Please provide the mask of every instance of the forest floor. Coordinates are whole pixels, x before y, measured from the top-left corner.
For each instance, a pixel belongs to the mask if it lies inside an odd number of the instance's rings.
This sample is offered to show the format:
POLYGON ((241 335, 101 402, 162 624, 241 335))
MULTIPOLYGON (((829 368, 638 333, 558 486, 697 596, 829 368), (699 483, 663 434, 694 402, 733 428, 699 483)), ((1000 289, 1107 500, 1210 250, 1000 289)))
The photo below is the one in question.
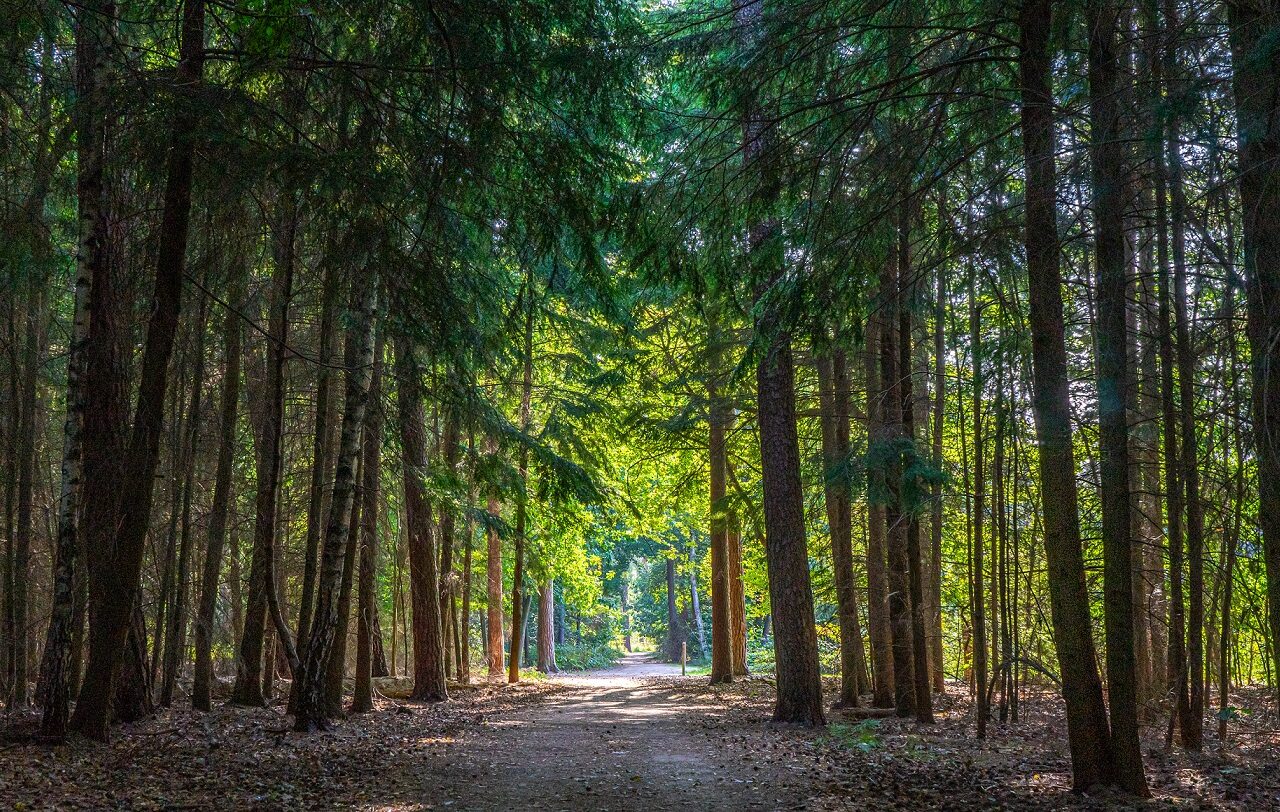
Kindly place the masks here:
POLYGON ((219 708, 207 716, 182 708, 124 729, 106 747, 77 740, 52 748, 26 739, 35 716, 9 714, 0 733, 0 809, 344 809, 395 812, 427 810, 752 810, 1097 809, 1280 809, 1280 724, 1260 691, 1243 691, 1236 699, 1247 715, 1232 724, 1233 740, 1224 751, 1213 742, 1200 757, 1162 750, 1163 726, 1154 724, 1144 748, 1154 799, 1139 805, 1114 796, 1085 797, 1069 794, 1062 708, 1051 692, 1027 692, 1019 724, 992 724, 987 742, 972 739, 972 708, 960 685, 938 699, 938 723, 932 726, 832 712, 828 730, 817 732, 769 724, 773 683, 760 677, 713 689, 703 677, 679 677, 679 668, 634 654, 612 669, 526 682, 516 686, 482 684, 455 689, 452 702, 432 706, 383 697, 374 713, 347 717, 326 734, 294 735, 280 709, 219 708))

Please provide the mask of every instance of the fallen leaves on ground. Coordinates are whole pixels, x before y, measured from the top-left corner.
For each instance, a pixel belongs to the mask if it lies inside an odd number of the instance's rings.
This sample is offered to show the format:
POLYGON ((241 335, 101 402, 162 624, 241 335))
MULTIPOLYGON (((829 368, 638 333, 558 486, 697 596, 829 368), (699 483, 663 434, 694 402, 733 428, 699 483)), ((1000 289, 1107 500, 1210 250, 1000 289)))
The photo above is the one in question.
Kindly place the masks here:
MULTIPOLYGON (((1152 716, 1143 741, 1152 799, 1141 803, 1112 794, 1072 794, 1061 701, 1052 690, 1027 689, 1023 694, 1017 722, 992 720, 987 741, 974 739, 973 707, 962 685, 935 697, 936 724, 924 725, 891 717, 866 718, 833 710, 826 732, 770 724, 773 683, 760 677, 713 688, 704 679, 652 678, 641 679, 664 710, 676 705, 649 742, 604 731, 592 745, 600 751, 576 759, 562 748, 555 764, 512 731, 573 704, 581 687, 550 681, 515 686, 485 685, 457 690, 451 702, 433 705, 381 698, 374 713, 345 717, 323 734, 295 735, 280 709, 218 708, 210 715, 177 708, 141 724, 120 728, 108 746, 75 739, 58 747, 39 744, 24 736, 35 726, 35 716, 9 716, 7 738, 0 739, 0 809, 318 809, 407 810, 491 808, 467 791, 500 766, 533 779, 550 777, 580 789, 557 797, 570 806, 548 805, 547 783, 530 779, 528 804, 550 808, 583 808, 575 798, 591 798, 591 808, 611 809, 609 793, 582 776, 611 756, 623 761, 638 747, 659 748, 677 736, 682 760, 705 759, 706 766, 691 765, 690 776, 703 787, 695 797, 676 780, 664 785, 639 769, 621 774, 656 809, 715 796, 754 797, 762 808, 822 810, 1025 809, 1243 809, 1252 812, 1280 808, 1280 723, 1261 689, 1238 691, 1227 747, 1217 745, 1215 719, 1206 720, 1206 749, 1201 755, 1163 748, 1166 717, 1152 716)), ((521 791, 504 792, 504 804, 521 791)))

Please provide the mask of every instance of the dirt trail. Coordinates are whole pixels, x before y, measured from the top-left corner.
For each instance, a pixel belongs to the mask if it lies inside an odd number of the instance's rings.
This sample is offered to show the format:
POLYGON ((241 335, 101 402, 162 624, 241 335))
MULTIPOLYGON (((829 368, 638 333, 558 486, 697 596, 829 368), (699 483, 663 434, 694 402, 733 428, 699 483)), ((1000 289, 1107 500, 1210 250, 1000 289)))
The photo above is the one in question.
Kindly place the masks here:
POLYGON ((774 774, 779 768, 766 762, 752 765, 740 747, 723 747, 725 706, 712 693, 690 695, 688 680, 705 680, 705 676, 681 678, 679 666, 656 662, 643 655, 632 655, 612 669, 552 678, 568 690, 506 717, 485 722, 484 729, 470 737, 463 751, 470 763, 469 775, 459 783, 458 769, 447 766, 430 778, 434 808, 584 810, 764 810, 800 808, 803 800, 787 789, 787 776, 774 774))

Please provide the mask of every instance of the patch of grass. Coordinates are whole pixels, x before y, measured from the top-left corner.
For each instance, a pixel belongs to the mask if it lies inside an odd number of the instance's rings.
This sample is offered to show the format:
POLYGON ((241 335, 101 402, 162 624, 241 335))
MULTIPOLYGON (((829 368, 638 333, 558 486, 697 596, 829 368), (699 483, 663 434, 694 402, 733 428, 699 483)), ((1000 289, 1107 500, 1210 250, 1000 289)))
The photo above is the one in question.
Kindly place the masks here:
POLYGON ((829 725, 820 740, 824 744, 840 749, 850 750, 855 749, 864 752, 869 752, 882 746, 883 742, 878 731, 881 722, 876 719, 867 719, 854 724, 837 723, 829 725))
POLYGON ((623 652, 618 649, 611 644, 599 645, 569 645, 557 646, 556 651, 557 664, 562 671, 581 671, 608 668, 613 665, 623 657, 623 652))

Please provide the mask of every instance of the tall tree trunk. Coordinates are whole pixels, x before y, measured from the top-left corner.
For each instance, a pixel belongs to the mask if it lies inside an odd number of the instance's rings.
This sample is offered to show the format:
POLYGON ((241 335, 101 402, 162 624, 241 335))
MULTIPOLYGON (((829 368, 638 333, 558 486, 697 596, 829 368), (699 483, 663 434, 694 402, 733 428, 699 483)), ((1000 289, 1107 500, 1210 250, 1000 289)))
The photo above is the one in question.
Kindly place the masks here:
MULTIPOLYGON (((526 617, 523 598, 524 594, 523 587, 527 525, 528 447, 522 442, 518 454, 518 470, 521 486, 516 506, 512 595, 512 615, 511 640, 508 667, 508 683, 517 683, 520 679, 520 666, 526 617)), ((523 336, 524 342, 522 357, 523 370, 520 409, 520 426, 522 433, 526 434, 530 431, 533 363, 533 331, 535 312, 533 277, 531 273, 527 279, 524 293, 526 310, 523 336)))
POLYGON ((705 629, 702 616, 700 591, 698 584, 698 562, 696 558, 696 545, 691 541, 688 549, 690 570, 689 574, 690 588, 690 609, 692 616, 694 628, 696 632, 700 651, 704 656, 707 651, 705 629))
POLYGON ((30 575, 30 560, 36 526, 33 508, 37 446, 41 431, 38 418, 39 400, 38 394, 40 358, 44 340, 43 290, 38 282, 33 281, 29 286, 22 354, 22 380, 20 396, 16 467, 17 491, 17 522, 11 572, 11 596, 13 616, 13 636, 10 640, 10 660, 12 672, 12 707, 26 707, 29 703, 29 675, 31 632, 28 616, 29 610, 28 584, 30 575))
POLYGON ((680 662, 685 635, 677 610, 676 597, 676 572, 674 558, 669 554, 665 559, 667 635, 667 659, 671 662, 680 662))
POLYGON ((196 106, 192 98, 203 78, 205 0, 185 0, 183 10, 180 58, 176 74, 180 94, 185 97, 174 117, 152 303, 144 348, 137 406, 122 478, 117 484, 119 496, 118 530, 100 565, 91 570, 91 617, 89 666, 72 719, 72 726, 90 738, 107 740, 112 693, 138 595, 145 538, 149 527, 154 477, 163 425, 168 363, 178 327, 191 198, 196 106))
MULTIPOLYGON (((494 523, 500 518, 500 507, 496 496, 491 494, 487 501, 487 510, 490 520, 486 527, 487 554, 486 560, 487 666, 489 679, 500 677, 505 674, 503 658, 503 576, 501 539, 494 523)), ((490 440, 487 453, 491 455, 496 452, 496 445, 490 440)))
POLYGON ((837 706, 858 707, 859 671, 863 654, 861 631, 853 573, 851 483, 847 472, 849 467, 849 379, 845 351, 840 348, 823 349, 815 346, 814 354, 819 386, 820 414, 824 467, 824 493, 830 537, 840 639, 840 691, 837 706))
POLYGON ((448 699, 444 665, 443 628, 440 613, 438 558, 431 530, 432 521, 423 479, 427 470, 426 431, 422 374, 412 343, 408 338, 396 337, 395 359, 399 390, 397 398, 402 452, 402 472, 404 496, 404 519, 408 532, 411 596, 413 611, 414 688, 411 697, 418 700, 441 701, 448 699))
MULTIPOLYGON (((795 397, 795 375, 790 336, 779 303, 769 301, 768 292, 781 278, 785 259, 779 222, 766 215, 747 224, 747 256, 757 304, 764 305, 756 316, 755 333, 762 338, 764 348, 756 368, 758 426, 759 430, 769 592, 774 625, 774 646, 777 674, 774 721, 820 726, 825 725, 804 520, 795 397)), ((778 188, 769 153, 773 135, 759 100, 750 101, 742 121, 742 171, 758 178, 752 193, 757 210, 765 210, 777 202, 778 188)), ((733 10, 744 51, 752 55, 764 33, 763 0, 740 0, 733 10)))
POLYGON ((1090 109, 1090 155, 1097 272, 1097 315, 1094 333, 1098 391, 1100 472, 1104 574, 1104 613, 1106 621, 1106 653, 1112 746, 1116 782, 1124 790, 1144 797, 1147 793, 1139 740, 1133 640, 1132 581, 1130 570, 1128 429, 1124 389, 1127 376, 1126 326, 1127 262, 1124 229, 1125 171, 1119 104, 1121 68, 1117 39, 1119 10, 1112 0, 1090 0, 1085 11, 1089 35, 1088 73, 1090 109))
POLYGON ((749 672, 747 662, 745 599, 743 576, 740 522, 736 513, 730 510, 727 520, 727 544, 730 596, 730 628, 732 663, 733 676, 747 676, 749 672))
MULTIPOLYGON (((924 603, 924 582, 919 511, 909 495, 914 491, 924 492, 918 485, 909 483, 910 473, 904 470, 899 498, 901 514, 906 521, 906 546, 911 642, 914 706, 917 722, 932 723, 933 717, 924 603)), ((916 399, 913 394, 914 360, 911 313, 915 306, 916 288, 913 278, 910 248, 911 202, 905 199, 901 204, 898 230, 899 330, 898 348, 901 395, 902 435, 914 449, 916 443, 916 399)))
POLYGON ((905 442, 903 379, 909 371, 901 366, 900 333, 899 325, 902 297, 899 285, 900 245, 896 245, 881 267, 879 308, 881 321, 879 339, 884 435, 883 455, 889 621, 892 635, 891 651, 895 676, 894 705, 898 716, 905 717, 915 714, 915 679, 913 663, 914 648, 909 570, 908 529, 910 522, 909 512, 903 512, 901 444, 905 442))
POLYGON ((296 218, 285 213, 277 227, 277 251, 269 318, 266 373, 263 388, 263 414, 258 436, 259 444, 254 540, 250 568, 248 604, 236 663, 238 672, 230 701, 239 705, 262 706, 267 702, 262 687, 264 641, 270 595, 276 591, 275 571, 277 520, 282 462, 282 447, 289 312, 293 283, 296 218))
MULTIPOLYGON (((1258 516, 1262 529, 1269 631, 1271 640, 1272 673, 1280 675, 1280 221, 1273 214, 1280 209, 1280 131, 1275 124, 1280 116, 1280 71, 1275 43, 1280 31, 1280 6, 1273 0, 1242 0, 1228 4, 1230 40, 1233 66, 1233 86, 1237 115, 1245 288, 1252 385, 1253 446, 1258 459, 1258 516)), ((1273 683, 1280 692, 1280 676, 1273 683)))
MULTIPOLYGON (((1169 200, 1169 235, 1171 239, 1173 267, 1173 301, 1180 402, 1181 485, 1184 489, 1186 548, 1188 571, 1189 610, 1187 620, 1187 658, 1185 679, 1189 687, 1186 710, 1180 721, 1182 743, 1187 749, 1200 750, 1203 739, 1204 657, 1203 648, 1204 607, 1203 600, 1203 545, 1204 523, 1199 481, 1198 458, 1199 451, 1195 420, 1195 366, 1187 302, 1185 230, 1186 206, 1178 116, 1174 114, 1167 117, 1165 129, 1165 160, 1169 200)), ((1176 2, 1163 0, 1165 21, 1164 74, 1171 102, 1178 105, 1182 89, 1176 44, 1180 33, 1176 2)))
MULTIPOLYGON (((1189 705, 1186 660, 1186 635, 1184 581, 1184 553, 1183 510, 1185 492, 1181 484, 1182 471, 1179 462, 1179 441, 1175 391, 1174 321, 1168 210, 1168 182, 1163 145, 1156 159, 1156 197, 1158 302, 1162 453, 1164 462, 1169 582, 1166 683, 1174 701, 1168 731, 1168 742, 1171 746, 1175 727, 1182 729, 1188 727, 1189 705)), ((1152 67, 1158 78, 1163 75, 1162 61, 1154 61, 1152 67)))
MULTIPOLYGON (((334 634, 334 640, 325 669, 323 697, 326 718, 335 718, 343 714, 342 701, 349 641, 357 554, 363 509, 363 458, 355 471, 356 487, 342 562, 342 572, 338 590, 337 607, 337 623, 334 634)), ((368 439, 367 431, 361 445, 368 439)))
MULTIPOLYGON (((945 676, 941 608, 942 604, 942 547, 944 523, 942 481, 937 477, 932 486, 930 557, 930 577, 928 603, 930 666, 933 691, 945 692, 945 676)), ((934 373, 932 411, 932 462, 937 473, 944 470, 943 444, 945 412, 946 376, 944 325, 946 306, 946 267, 939 267, 936 278, 934 325, 934 373)))
POLYGON ((187 411, 185 437, 183 441, 181 472, 183 477, 180 530, 176 564, 174 601, 166 634, 161 683, 160 704, 165 707, 171 706, 176 682, 186 650, 190 570, 192 525, 191 508, 195 465, 201 426, 201 415, 204 380, 204 350, 208 308, 208 298, 202 298, 196 325, 195 367, 192 379, 192 390, 187 411))
MULTIPOLYGON (((474 513, 476 498, 476 488, 474 478, 469 489, 465 527, 466 539, 464 552, 462 582, 460 653, 460 666, 459 681, 464 685, 470 684, 471 678, 470 657, 471 651, 471 601, 473 557, 475 542, 475 524, 474 513)), ((471 470, 473 476, 475 455, 474 438, 469 440, 468 457, 473 463, 471 470)))
POLYGON ((1242 424, 1245 406, 1243 402, 1236 325, 1235 287, 1237 279, 1229 273, 1225 294, 1225 311, 1227 322, 1231 374, 1233 451, 1235 459, 1233 483, 1234 518, 1223 533, 1223 548, 1220 558, 1223 562, 1223 583, 1218 660, 1219 683, 1218 712, 1218 741, 1224 745, 1227 738, 1228 708, 1230 685, 1230 659, 1233 630, 1232 615, 1233 585, 1238 543, 1243 522, 1245 461, 1242 424))
MULTIPOLYGON (((441 614, 445 627, 444 632, 446 675, 450 677, 457 655, 457 641, 458 631, 455 623, 456 593, 455 589, 457 580, 453 573, 455 524, 455 517, 451 506, 442 502, 436 506, 440 538, 439 563, 441 614)), ((460 430, 458 417, 453 408, 447 408, 444 423, 444 428, 440 443, 440 458, 451 477, 456 473, 460 441, 460 430)))
MULTIPOLYGON (((892 636, 889 624, 887 567, 885 544, 885 508, 883 503, 884 473, 877 467, 869 473, 867 499, 867 545, 868 625, 874 672, 873 707, 886 708, 893 706, 894 680, 892 653, 892 636)), ((869 446, 883 442, 884 426, 879 358, 880 354, 881 318, 876 314, 867 319, 865 328, 866 428, 869 446)))
POLYGON ((376 626, 378 537, 379 502, 380 492, 382 423, 381 393, 383 340, 380 334, 376 342, 370 390, 370 402, 366 414, 366 434, 363 447, 360 537, 359 542, 359 587, 357 629, 356 671, 351 712, 364 713, 373 710, 374 642, 378 631, 376 626))
MULTIPOLYGON (((306 533, 304 543, 304 568, 297 630, 301 656, 305 656, 305 647, 309 638, 313 611, 320 542, 324 523, 328 511, 334 449, 334 425, 337 419, 337 403, 334 371, 330 366, 336 355, 338 300, 341 285, 337 262, 326 267, 322 283, 319 344, 318 354, 321 363, 317 366, 313 438, 306 533)), ((295 681, 289 705, 295 706, 299 682, 295 681)))
POLYGON ((708 376, 707 381, 710 543, 711 565, 712 634, 710 683, 715 684, 730 683, 733 679, 731 628, 732 619, 727 516, 727 456, 726 435, 731 415, 720 393, 722 382, 722 337, 719 327, 718 311, 712 304, 708 310, 708 376))
POLYGON ((549 579, 540 587, 537 647, 537 669, 544 674, 558 673, 559 669, 556 662, 554 624, 555 598, 555 583, 553 579, 549 579))
POLYGON ((1026 168, 1026 204, 1025 241, 1029 284, 1028 291, 1033 371, 1033 404, 1038 438, 1044 535, 1055 646, 1062 678, 1074 787, 1078 792, 1112 781, 1113 769, 1109 729, 1092 633, 1078 514, 1078 497, 1072 436, 1069 383, 1056 212, 1054 109, 1051 82, 1054 57, 1049 48, 1054 0, 1027 0, 1019 14, 1020 44, 1021 129, 1026 168))
POLYGON ((220 411, 221 418, 219 444, 212 505, 207 526, 207 543, 201 579, 199 605, 194 625, 195 665, 192 698, 193 708, 207 712, 211 710, 211 685, 213 678, 212 643, 220 574, 232 493, 232 478, 236 441, 241 372, 243 330, 237 309, 243 296, 243 277, 248 264, 237 258, 227 311, 224 316, 223 332, 224 354, 220 411))
POLYGON ((331 507, 322 553, 320 574, 317 583, 317 604, 304 661, 297 678, 302 682, 298 696, 295 730, 306 732, 324 728, 328 723, 325 696, 327 669, 339 626, 339 596, 356 490, 356 470, 372 374, 378 303, 377 280, 368 269, 352 273, 354 323, 348 335, 344 352, 344 365, 348 370, 344 408, 331 507))
POLYGON ((46 692, 40 699, 43 710, 41 736, 60 741, 66 733, 72 684, 77 681, 78 668, 74 669, 78 619, 76 611, 78 585, 85 579, 78 529, 84 468, 85 377, 90 333, 91 291, 95 277, 102 278, 107 261, 107 205, 104 180, 106 113, 103 106, 104 66, 108 59, 115 12, 114 3, 92 0, 79 5, 75 24, 76 98, 73 113, 78 150, 76 183, 78 234, 71 334, 68 348, 67 379, 52 592, 52 610, 42 659, 40 682, 46 692))
POLYGON ((972 374, 972 410, 974 459, 973 468, 974 474, 972 508, 972 549, 970 589, 971 601, 971 622, 973 630, 976 728, 978 738, 985 738, 988 713, 987 691, 988 643, 987 639, 984 584, 985 542, 984 538, 986 485, 985 476, 985 443, 983 415, 985 380, 983 376, 983 354, 981 330, 981 307, 978 301, 979 289, 976 282, 976 268, 970 263, 968 288, 972 374))

